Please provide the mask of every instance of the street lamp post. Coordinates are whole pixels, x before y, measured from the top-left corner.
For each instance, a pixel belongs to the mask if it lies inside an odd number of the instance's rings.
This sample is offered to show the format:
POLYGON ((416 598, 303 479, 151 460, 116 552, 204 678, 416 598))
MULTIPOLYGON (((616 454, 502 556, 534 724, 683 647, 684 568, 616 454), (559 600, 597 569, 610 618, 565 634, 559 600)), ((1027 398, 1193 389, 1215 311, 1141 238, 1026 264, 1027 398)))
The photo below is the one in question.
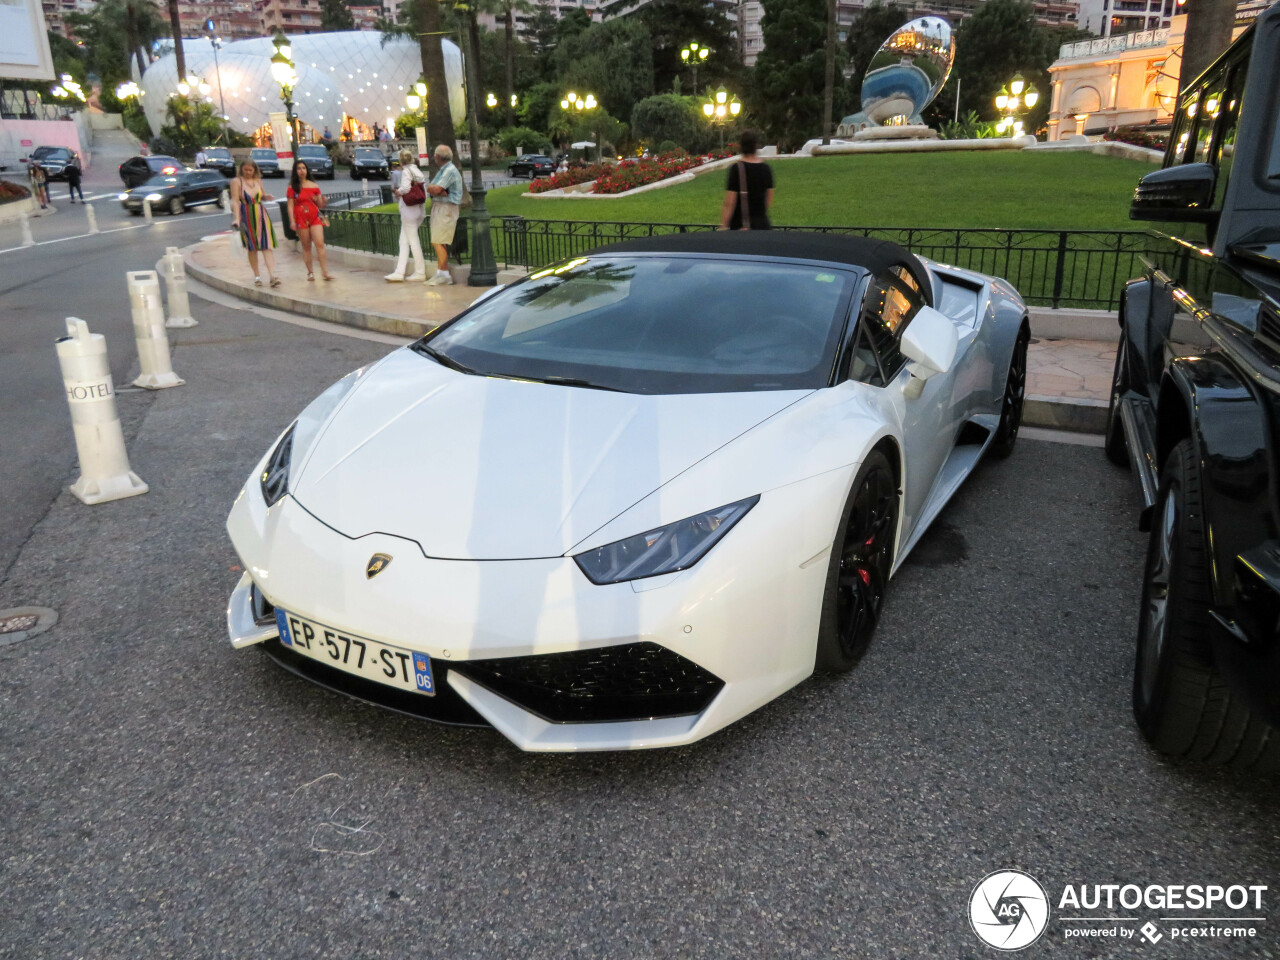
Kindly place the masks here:
POLYGON ((711 52, 710 48, 693 41, 680 50, 681 61, 692 66, 693 96, 698 95, 697 73, 699 64, 707 60, 711 52))
POLYGON ((294 121, 292 92, 297 82, 296 68, 291 58, 291 45, 284 34, 280 33, 273 40, 275 52, 270 61, 271 76, 281 87, 281 99, 285 107, 290 136, 290 148, 295 160, 297 153, 297 134, 294 121))
POLYGON ((215 61, 215 75, 218 83, 220 112, 223 123, 218 139, 226 139, 226 124, 228 119, 225 108, 225 99, 220 71, 219 52, 222 45, 222 41, 215 31, 215 24, 213 19, 207 19, 206 27, 213 50, 215 61))
POLYGON ((473 3, 457 3, 455 9, 465 14, 467 49, 464 53, 466 74, 466 95, 471 158, 472 184, 471 188, 472 200, 471 215, 472 229, 471 268, 468 279, 468 286, 484 287, 493 286, 497 283, 497 268, 490 233, 490 216, 486 207, 479 149, 477 103, 479 92, 478 63, 478 28, 473 3))
MULTIPOLYGON (((573 92, 569 92, 560 104, 563 111, 573 111, 579 114, 594 110, 599 106, 594 95, 589 93, 583 97, 573 92)), ((592 123, 592 132, 596 148, 596 163, 601 162, 601 148, 598 124, 592 123)), ((598 119, 597 115, 593 113, 591 119, 598 119)))
POLYGON ((720 129, 720 148, 724 150, 724 125, 731 119, 736 119, 740 114, 742 106, 737 96, 729 93, 722 84, 714 94, 708 97, 702 108, 705 116, 720 129))
POLYGON ((997 132, 1003 134, 1008 132, 1011 137, 1023 135, 1025 122, 1018 118, 1021 113, 1035 106, 1039 98, 1039 93, 1034 85, 1029 85, 1020 74, 1016 74, 1006 86, 1002 87, 995 99, 995 106, 1002 116, 996 127, 997 132))

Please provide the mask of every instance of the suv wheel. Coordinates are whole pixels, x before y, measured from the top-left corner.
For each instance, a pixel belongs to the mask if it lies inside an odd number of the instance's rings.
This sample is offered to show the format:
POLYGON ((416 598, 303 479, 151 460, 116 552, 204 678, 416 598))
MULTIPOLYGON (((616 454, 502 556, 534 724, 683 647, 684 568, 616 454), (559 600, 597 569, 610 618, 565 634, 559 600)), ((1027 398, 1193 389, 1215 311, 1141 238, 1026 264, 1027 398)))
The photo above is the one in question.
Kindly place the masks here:
POLYGON ((1133 709, 1141 733, 1157 750, 1172 756, 1262 771, 1280 768, 1280 733, 1252 714, 1250 708, 1232 693, 1215 667, 1206 639, 1211 628, 1209 612, 1212 601, 1200 466, 1189 438, 1175 445, 1164 465, 1146 558, 1133 682, 1133 709))

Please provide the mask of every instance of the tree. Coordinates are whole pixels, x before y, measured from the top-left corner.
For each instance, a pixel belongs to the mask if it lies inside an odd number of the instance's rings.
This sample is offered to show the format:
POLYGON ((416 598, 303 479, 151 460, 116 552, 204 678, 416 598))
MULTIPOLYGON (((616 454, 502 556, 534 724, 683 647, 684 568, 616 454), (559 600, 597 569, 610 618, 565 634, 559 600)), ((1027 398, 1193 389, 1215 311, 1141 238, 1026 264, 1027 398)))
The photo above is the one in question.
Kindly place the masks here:
POLYGON ((847 46, 848 67, 852 72, 850 92, 853 103, 858 105, 862 80, 875 54, 893 32, 912 18, 912 13, 893 3, 884 5, 877 0, 862 10, 852 24, 848 35, 847 46))
POLYGON ((692 149, 698 137, 698 125, 695 113, 694 98, 686 98, 671 94, 660 94, 638 101, 631 114, 631 131, 636 139, 648 141, 655 145, 664 141, 672 141, 688 149, 692 149))
MULTIPOLYGON (((750 109, 769 136, 788 147, 798 146, 821 131, 825 64, 825 47, 826 0, 764 0, 764 14, 761 25, 764 45, 751 76, 752 83, 748 95, 750 109)), ((833 96, 833 109, 843 108, 844 97, 842 90, 833 96)))
POLYGON ((1187 5, 1187 18, 1179 81, 1179 92, 1185 90, 1193 80, 1217 58, 1231 42, 1236 6, 1235 0, 1195 0, 1187 5))
POLYGON ((177 73, 178 78, 182 78, 187 76, 181 31, 181 27, 178 0, 168 0, 168 9, 171 32, 174 43, 174 49, 177 73))
POLYGON ((90 70, 97 73, 105 86, 111 86, 130 77, 130 59, 136 58, 138 74, 142 76, 150 61, 146 51, 157 38, 165 35, 167 27, 154 3, 149 0, 102 0, 88 13, 76 12, 67 14, 65 20, 78 40, 84 43, 87 53, 87 64, 90 70))
POLYGON ((650 34, 644 24, 631 16, 596 24, 561 42, 554 56, 560 80, 566 90, 571 89, 583 93, 592 92, 608 114, 628 116, 637 101, 653 93, 653 63, 650 34))
POLYGON ((428 86, 427 139, 431 146, 446 144, 457 154, 456 142, 441 45, 441 25, 440 4, 435 0, 407 0, 400 5, 397 23, 379 21, 384 43, 392 36, 405 36, 415 39, 419 46, 422 74, 428 86))
POLYGON ((961 114, 972 110, 986 120, 997 116, 994 100, 1002 86, 1019 73, 1040 92, 1040 100, 1027 116, 1027 129, 1030 133, 1043 125, 1050 106, 1050 80, 1047 67, 1057 58, 1059 44, 1077 36, 1075 29, 1048 28, 1037 24, 1031 3, 1020 0, 987 0, 970 18, 962 23, 956 33, 956 58, 951 77, 938 98, 953 108, 955 83, 961 80, 959 106, 961 114))
POLYGON ((705 88, 723 80, 738 64, 738 49, 732 34, 733 27, 720 5, 707 4, 702 0, 664 0, 644 5, 630 16, 645 25, 651 37, 655 92, 673 89, 674 81, 689 70, 680 57, 680 51, 687 43, 696 42, 712 50, 711 56, 700 65, 699 85, 705 88))
POLYGON ((321 28, 327 31, 346 31, 355 29, 355 20, 346 0, 320 0, 321 28))

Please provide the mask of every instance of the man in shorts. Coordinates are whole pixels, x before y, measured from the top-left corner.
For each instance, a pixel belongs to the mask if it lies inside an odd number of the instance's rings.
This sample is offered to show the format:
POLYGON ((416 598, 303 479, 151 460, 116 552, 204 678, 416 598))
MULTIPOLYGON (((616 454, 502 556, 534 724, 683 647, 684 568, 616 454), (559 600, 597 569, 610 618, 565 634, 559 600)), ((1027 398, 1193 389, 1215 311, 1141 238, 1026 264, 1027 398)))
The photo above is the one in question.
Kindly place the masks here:
POLYGON ((432 198, 429 226, 431 243, 437 256, 437 273, 426 282, 430 285, 453 284, 453 280, 448 270, 448 246, 452 243, 463 197, 463 175, 452 162, 452 149, 442 143, 434 149, 433 156, 439 170, 426 191, 432 198))

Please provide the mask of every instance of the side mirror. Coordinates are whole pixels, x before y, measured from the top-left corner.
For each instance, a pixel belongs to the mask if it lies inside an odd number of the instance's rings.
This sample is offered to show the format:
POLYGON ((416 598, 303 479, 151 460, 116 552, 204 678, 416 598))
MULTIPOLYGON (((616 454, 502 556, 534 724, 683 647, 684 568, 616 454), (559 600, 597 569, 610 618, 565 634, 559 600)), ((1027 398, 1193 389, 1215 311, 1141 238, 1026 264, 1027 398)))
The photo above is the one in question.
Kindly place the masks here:
POLYGON ((911 375, 922 382, 937 374, 945 373, 951 368, 958 346, 958 333, 954 323, 936 309, 926 306, 920 309, 907 325, 902 333, 900 350, 912 362, 909 367, 911 375))
POLYGON ((1130 210, 1130 219, 1137 220, 1200 222, 1212 221, 1217 215, 1211 208, 1216 190, 1217 169, 1210 163, 1190 163, 1155 171, 1141 178, 1135 191, 1130 210))

